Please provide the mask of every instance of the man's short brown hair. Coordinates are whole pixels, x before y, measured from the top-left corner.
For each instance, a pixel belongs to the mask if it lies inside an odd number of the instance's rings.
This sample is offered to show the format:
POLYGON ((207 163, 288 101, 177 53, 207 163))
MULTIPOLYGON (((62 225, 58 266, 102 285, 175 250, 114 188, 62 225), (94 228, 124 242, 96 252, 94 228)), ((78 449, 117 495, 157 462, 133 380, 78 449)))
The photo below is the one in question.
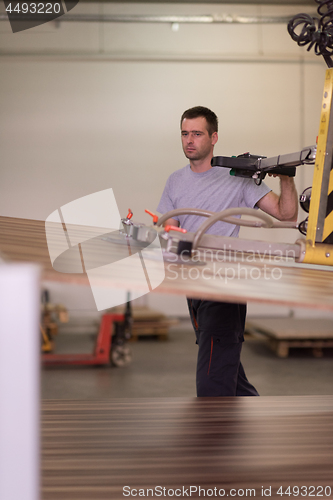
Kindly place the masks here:
POLYGON ((182 126, 183 119, 192 119, 200 117, 205 117, 207 124, 207 129, 210 136, 214 133, 218 131, 218 119, 215 113, 209 109, 205 107, 201 106, 195 106, 197 107, 190 108, 183 113, 181 119, 180 125, 182 126))

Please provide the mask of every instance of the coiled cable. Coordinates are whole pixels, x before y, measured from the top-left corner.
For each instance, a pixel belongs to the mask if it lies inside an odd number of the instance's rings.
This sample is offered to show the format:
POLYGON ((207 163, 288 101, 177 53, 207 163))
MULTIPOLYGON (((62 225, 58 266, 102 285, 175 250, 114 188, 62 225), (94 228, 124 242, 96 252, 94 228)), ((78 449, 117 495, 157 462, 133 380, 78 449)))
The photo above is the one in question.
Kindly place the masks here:
POLYGON ((308 45, 307 50, 309 51, 313 46, 316 55, 323 55, 328 67, 333 67, 333 62, 332 58, 333 52, 333 0, 315 0, 319 5, 317 9, 320 19, 311 16, 307 14, 302 13, 295 16, 289 21, 287 28, 292 39, 300 46, 304 46, 308 45))

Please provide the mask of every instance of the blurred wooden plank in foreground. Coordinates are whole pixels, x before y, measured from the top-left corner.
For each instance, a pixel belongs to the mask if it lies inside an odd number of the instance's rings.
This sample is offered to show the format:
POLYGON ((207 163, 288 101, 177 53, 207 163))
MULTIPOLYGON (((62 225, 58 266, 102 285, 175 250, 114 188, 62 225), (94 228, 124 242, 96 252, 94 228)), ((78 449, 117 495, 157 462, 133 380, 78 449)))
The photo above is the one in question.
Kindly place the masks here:
MULTIPOLYGON (((194 487, 216 491, 224 489, 229 497, 231 490, 252 490, 252 495, 240 492, 237 496, 264 496, 261 490, 271 491, 270 497, 278 500, 289 495, 278 495, 279 488, 300 487, 298 497, 307 490, 307 496, 333 497, 333 396, 301 396, 297 397, 223 398, 195 398, 119 399, 108 401, 43 401, 42 406, 42 500, 119 500, 125 497, 123 488, 127 486, 130 490, 145 491, 159 486, 166 491, 194 487)), ((192 489, 194 498, 200 496, 192 489)))

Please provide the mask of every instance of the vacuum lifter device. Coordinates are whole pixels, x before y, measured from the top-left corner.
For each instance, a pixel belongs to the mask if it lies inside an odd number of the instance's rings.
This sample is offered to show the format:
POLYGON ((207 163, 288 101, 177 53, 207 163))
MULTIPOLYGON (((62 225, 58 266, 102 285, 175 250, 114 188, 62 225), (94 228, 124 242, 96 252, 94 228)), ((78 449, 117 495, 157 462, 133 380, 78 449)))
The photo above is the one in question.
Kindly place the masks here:
POLYGON ((314 46, 316 55, 323 55, 329 69, 326 72, 317 145, 305 148, 296 153, 267 158, 246 153, 237 157, 226 157, 220 156, 212 158, 212 167, 229 167, 231 175, 253 178, 256 183, 260 184, 267 174, 295 176, 296 166, 315 163, 312 189, 305 189, 300 198, 301 207, 310 215, 300 223, 276 221, 266 214, 257 210, 245 208, 231 208, 218 213, 192 208, 182 208, 168 212, 159 218, 150 212, 146 211, 153 216, 153 227, 136 224, 128 217, 123 225, 125 235, 143 244, 153 240, 158 232, 165 251, 165 260, 173 253, 192 260, 195 252, 201 252, 206 249, 214 251, 235 252, 251 252, 257 254, 287 256, 298 262, 333 266, 333 109, 332 105, 333 87, 333 0, 317 0, 319 20, 303 13, 291 19, 288 25, 288 30, 292 38, 301 46, 309 44, 308 51, 314 46), (272 227, 299 229, 307 238, 298 239, 295 244, 271 243, 211 235, 205 232, 218 221, 224 221, 232 224, 255 227, 272 227), (162 227, 166 220, 186 213, 207 218, 194 234, 181 228, 170 226, 162 227), (246 220, 240 218, 241 215, 248 215, 256 219, 246 220))
POLYGON ((300 197, 301 207, 310 215, 299 224, 287 223, 278 223, 263 213, 256 211, 249 212, 248 209, 232 209, 216 214, 186 209, 165 214, 158 220, 157 225, 161 226, 166 220, 182 213, 190 213, 209 217, 199 228, 195 234, 188 234, 177 233, 178 228, 172 228, 169 232, 167 248, 177 253, 186 252, 190 254, 200 246, 215 248, 226 248, 236 251, 247 251, 250 247, 266 253, 267 245, 263 242, 251 242, 247 240, 220 237, 204 234, 207 229, 218 220, 243 225, 250 225, 258 227, 291 227, 298 228, 302 234, 306 234, 306 239, 298 239, 294 245, 270 244, 270 251, 287 253, 292 251, 296 261, 312 264, 333 265, 333 108, 332 104, 333 88, 333 0, 315 0, 318 5, 319 18, 313 18, 306 14, 300 14, 292 18, 288 24, 288 33, 301 46, 308 46, 307 51, 314 47, 315 54, 323 56, 328 67, 325 78, 317 146, 308 147, 297 153, 269 158, 246 153, 237 157, 213 157, 212 166, 230 168, 231 175, 253 178, 257 184, 261 183, 267 173, 295 176, 296 166, 315 162, 313 182, 313 187, 305 190, 300 197), (259 221, 247 221, 234 217, 245 213, 255 216, 259 221))

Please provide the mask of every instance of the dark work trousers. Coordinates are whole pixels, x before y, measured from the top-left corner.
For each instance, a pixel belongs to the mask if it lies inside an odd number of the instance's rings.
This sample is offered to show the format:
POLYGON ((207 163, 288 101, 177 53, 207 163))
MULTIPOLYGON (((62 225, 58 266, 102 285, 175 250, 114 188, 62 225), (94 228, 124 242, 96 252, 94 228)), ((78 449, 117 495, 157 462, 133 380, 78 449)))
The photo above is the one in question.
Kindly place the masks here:
POLYGON ((227 303, 193 299, 187 299, 193 327, 195 331, 198 350, 196 381, 198 397, 247 396, 260 396, 253 385, 249 383, 240 360, 246 314, 246 304, 227 303))

